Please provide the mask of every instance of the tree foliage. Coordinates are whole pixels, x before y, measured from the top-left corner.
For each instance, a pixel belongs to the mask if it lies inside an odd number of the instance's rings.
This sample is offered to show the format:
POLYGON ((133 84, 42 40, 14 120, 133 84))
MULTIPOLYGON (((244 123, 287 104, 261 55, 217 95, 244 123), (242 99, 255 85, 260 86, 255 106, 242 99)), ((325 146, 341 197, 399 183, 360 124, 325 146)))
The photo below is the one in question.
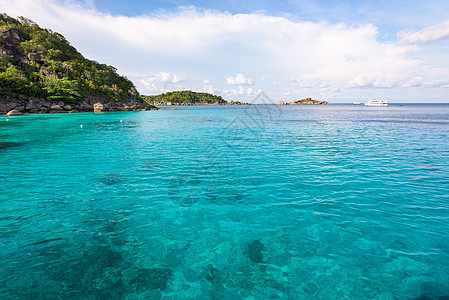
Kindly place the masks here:
POLYGON ((195 92, 188 90, 184 91, 179 91, 169 92, 159 95, 143 96, 143 100, 150 104, 165 104, 169 103, 174 104, 224 104, 228 103, 220 96, 214 95, 208 93, 200 92, 195 92))
POLYGON ((73 102, 80 102, 87 96, 94 96, 119 101, 126 100, 132 97, 140 97, 133 83, 126 78, 119 75, 114 67, 84 58, 61 34, 40 27, 32 21, 23 17, 16 19, 12 18, 5 14, 0 14, 0 96, 18 97, 19 96, 36 97, 73 102), (5 33, 13 27, 19 30, 24 39, 13 53, 9 53, 5 41, 5 33), (38 59, 28 59, 29 53, 37 55, 38 59))

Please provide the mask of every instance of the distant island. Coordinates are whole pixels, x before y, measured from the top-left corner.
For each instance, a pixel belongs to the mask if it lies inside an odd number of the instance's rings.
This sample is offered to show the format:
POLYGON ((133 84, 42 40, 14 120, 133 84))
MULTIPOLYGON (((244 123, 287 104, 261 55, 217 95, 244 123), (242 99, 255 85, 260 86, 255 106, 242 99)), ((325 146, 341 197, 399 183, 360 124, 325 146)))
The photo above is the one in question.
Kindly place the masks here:
POLYGON ((164 93, 165 94, 146 96, 142 96, 143 100, 152 105, 250 105, 250 103, 243 102, 237 101, 233 101, 229 102, 225 100, 220 96, 208 93, 202 92, 194 92, 190 90, 186 90, 182 91, 176 91, 164 93))
POLYGON ((40 27, 32 21, 23 17, 15 19, 5 14, 0 14, 0 114, 19 115, 23 113, 41 113, 91 111, 141 110, 158 109, 142 100, 133 83, 126 78, 117 74, 117 68, 84 58, 61 34, 40 27))
POLYGON ((328 104, 328 101, 313 100, 312 98, 304 98, 306 99, 296 100, 295 100, 291 102, 278 101, 276 104, 277 105, 324 105, 328 104))

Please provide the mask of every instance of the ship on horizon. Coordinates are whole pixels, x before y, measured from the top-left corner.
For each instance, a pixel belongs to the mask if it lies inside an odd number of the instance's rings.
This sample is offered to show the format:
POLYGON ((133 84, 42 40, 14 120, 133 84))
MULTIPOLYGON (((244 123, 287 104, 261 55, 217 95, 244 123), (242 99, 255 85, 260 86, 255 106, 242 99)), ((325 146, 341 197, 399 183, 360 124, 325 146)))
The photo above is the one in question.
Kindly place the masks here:
POLYGON ((364 103, 365 106, 380 106, 382 107, 390 105, 388 104, 390 103, 386 100, 382 99, 383 100, 370 100, 364 103))

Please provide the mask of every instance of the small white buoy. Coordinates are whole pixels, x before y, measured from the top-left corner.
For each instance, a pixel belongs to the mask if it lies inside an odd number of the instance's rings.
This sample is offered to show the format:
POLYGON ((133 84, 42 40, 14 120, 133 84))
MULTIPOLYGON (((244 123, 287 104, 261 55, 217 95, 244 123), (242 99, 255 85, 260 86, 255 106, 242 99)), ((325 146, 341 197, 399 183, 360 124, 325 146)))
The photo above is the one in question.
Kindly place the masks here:
POLYGON ((9 119, 6 119, 6 121, 9 121, 9 119))
POLYGON ((122 120, 119 121, 122 123, 122 120))
POLYGON ((80 125, 81 130, 83 127, 83 125, 80 125))

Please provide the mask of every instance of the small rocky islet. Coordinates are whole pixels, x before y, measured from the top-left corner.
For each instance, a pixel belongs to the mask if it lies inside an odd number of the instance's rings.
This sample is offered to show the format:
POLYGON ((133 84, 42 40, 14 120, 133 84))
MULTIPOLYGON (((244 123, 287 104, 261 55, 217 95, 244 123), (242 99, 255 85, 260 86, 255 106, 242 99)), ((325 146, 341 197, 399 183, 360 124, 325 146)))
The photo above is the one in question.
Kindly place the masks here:
POLYGON ((279 101, 275 104, 278 105, 326 105, 330 103, 328 102, 329 101, 315 100, 311 98, 306 98, 304 99, 297 99, 291 102, 279 101))

